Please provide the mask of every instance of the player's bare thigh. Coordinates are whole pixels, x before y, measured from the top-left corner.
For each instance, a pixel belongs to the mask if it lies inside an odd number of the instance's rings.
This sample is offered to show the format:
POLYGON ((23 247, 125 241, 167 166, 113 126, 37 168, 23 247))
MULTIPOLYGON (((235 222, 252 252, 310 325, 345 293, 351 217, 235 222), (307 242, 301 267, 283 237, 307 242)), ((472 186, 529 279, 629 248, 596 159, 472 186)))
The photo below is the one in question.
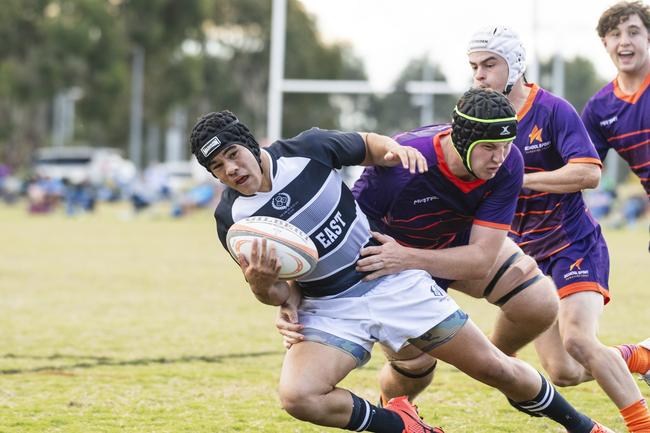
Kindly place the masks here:
MULTIPOLYGON (((478 280, 461 280, 453 282, 449 287, 476 298, 486 298, 489 302, 496 303, 508 295, 514 289, 521 285, 529 282, 530 286, 521 291, 531 293, 530 287, 541 286, 540 281, 548 286, 549 281, 542 281, 543 277, 534 260, 528 256, 510 239, 506 238, 500 250, 494 265, 486 278, 478 280), (500 277, 495 278, 499 273, 500 277)), ((546 289, 542 296, 548 297, 550 292, 546 289)))

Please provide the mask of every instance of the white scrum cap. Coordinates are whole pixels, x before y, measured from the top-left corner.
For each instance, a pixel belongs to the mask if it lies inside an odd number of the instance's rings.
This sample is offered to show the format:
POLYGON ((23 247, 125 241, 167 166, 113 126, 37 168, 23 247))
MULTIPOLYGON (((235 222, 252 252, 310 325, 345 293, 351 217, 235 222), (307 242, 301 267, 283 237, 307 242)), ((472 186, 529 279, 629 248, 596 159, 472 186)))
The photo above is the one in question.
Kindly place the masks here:
POLYGON ((492 26, 479 29, 471 38, 468 48, 468 54, 475 52, 484 51, 490 52, 500 56, 506 61, 509 69, 509 73, 506 87, 504 91, 505 94, 509 93, 515 83, 524 73, 526 69, 526 52, 517 33, 505 26, 492 26))

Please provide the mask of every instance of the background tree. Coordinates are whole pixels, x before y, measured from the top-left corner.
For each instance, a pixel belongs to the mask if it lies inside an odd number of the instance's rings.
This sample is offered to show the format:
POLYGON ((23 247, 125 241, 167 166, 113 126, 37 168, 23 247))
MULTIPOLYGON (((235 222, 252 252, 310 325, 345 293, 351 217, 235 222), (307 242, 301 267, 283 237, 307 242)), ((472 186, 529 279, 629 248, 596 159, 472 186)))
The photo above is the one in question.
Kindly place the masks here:
MULTIPOLYGON (((590 60, 580 56, 578 56, 570 60, 564 62, 564 98, 572 104, 578 112, 581 112, 589 98, 607 83, 605 80, 599 77, 593 64, 590 60)), ((540 63, 540 82, 542 86, 553 91, 553 59, 540 63)))
POLYGON ((376 119, 377 129, 388 134, 411 129, 422 125, 423 121, 428 124, 449 122, 452 109, 458 95, 436 95, 433 100, 433 119, 421 119, 421 107, 417 104, 423 102, 424 98, 432 98, 428 95, 415 96, 406 92, 406 82, 411 81, 446 81, 446 78, 437 65, 432 64, 427 58, 413 60, 408 63, 396 81, 393 93, 377 98, 370 110, 371 116, 376 119))

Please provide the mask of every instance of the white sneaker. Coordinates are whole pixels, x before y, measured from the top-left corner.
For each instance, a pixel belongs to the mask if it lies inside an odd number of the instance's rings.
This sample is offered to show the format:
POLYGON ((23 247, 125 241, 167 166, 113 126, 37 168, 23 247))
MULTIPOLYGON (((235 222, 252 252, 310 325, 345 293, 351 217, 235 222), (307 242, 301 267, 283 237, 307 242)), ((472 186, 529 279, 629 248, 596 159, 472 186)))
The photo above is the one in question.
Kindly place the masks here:
MULTIPOLYGON (((647 338, 647 339, 637 344, 640 346, 646 349, 650 350, 650 338, 647 338)), ((649 369, 646 373, 641 375, 642 380, 644 380, 650 387, 650 371, 649 369)))

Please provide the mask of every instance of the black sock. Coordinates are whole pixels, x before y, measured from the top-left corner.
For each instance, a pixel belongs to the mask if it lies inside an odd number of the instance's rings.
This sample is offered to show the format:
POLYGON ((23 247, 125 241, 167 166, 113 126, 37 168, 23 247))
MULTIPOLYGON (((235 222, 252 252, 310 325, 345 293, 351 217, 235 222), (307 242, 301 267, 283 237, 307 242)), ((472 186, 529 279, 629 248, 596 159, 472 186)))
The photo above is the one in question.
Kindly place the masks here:
POLYGON ((367 431, 377 433, 393 433, 402 432, 404 428, 403 422, 397 413, 381 408, 376 407, 366 400, 359 397, 350 392, 353 400, 353 408, 351 417, 349 422, 345 429, 355 431, 367 431))
POLYGON ((565 427, 569 433, 588 433, 592 430, 594 423, 590 418, 579 412, 559 394, 552 385, 542 375, 542 386, 540 391, 536 397, 530 401, 518 402, 512 404, 525 413, 543 415, 557 422, 565 427))

